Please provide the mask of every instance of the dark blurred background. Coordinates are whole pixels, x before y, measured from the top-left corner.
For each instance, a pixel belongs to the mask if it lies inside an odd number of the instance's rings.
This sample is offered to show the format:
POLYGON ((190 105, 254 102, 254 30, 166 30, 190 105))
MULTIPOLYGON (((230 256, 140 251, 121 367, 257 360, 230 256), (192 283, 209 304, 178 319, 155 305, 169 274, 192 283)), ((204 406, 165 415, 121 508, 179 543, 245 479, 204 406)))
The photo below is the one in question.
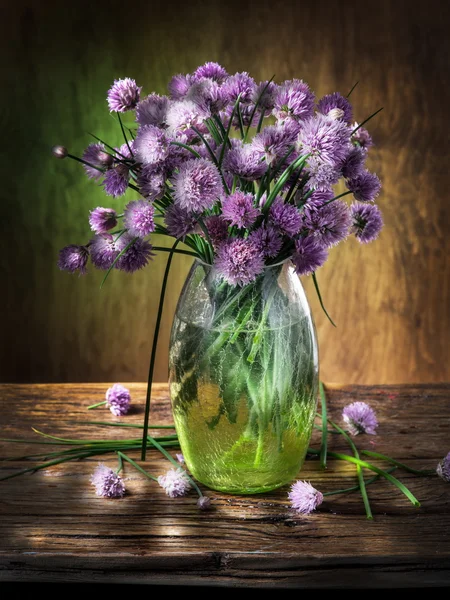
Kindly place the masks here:
MULTIPOLYGON (((0 29, 2 108, 0 114, 2 136, 1 163, 2 226, 0 259, 2 272, 0 381, 21 382, 90 381, 138 381, 146 378, 158 297, 166 256, 159 256, 149 268, 131 277, 115 271, 100 292, 101 273, 92 271, 82 278, 62 273, 56 268, 57 249, 70 243, 84 243, 89 239, 88 210, 105 203, 103 192, 85 178, 79 164, 51 158, 50 146, 62 142, 76 155, 90 142, 88 130, 118 146, 121 135, 107 109, 105 95, 114 78, 134 77, 146 92, 165 93, 168 79, 177 72, 188 72, 208 60, 221 62, 230 73, 247 70, 258 80, 304 78, 319 96, 337 90, 345 94, 359 80, 352 98, 359 122, 382 105, 385 109, 369 125, 376 143, 368 166, 380 175, 385 187, 379 200, 386 226, 378 242, 363 248, 353 239, 333 250, 328 263, 317 273, 325 303, 338 326, 335 330, 322 314, 309 278, 303 279, 316 321, 320 343, 322 378, 326 381, 364 383, 433 382, 449 380, 450 303, 449 250, 448 138, 450 113, 448 32, 450 24, 448 2, 360 1, 289 2, 278 0, 137 2, 82 2, 3 0, 0 29)), ((155 376, 160 381, 167 379, 167 351, 172 316, 191 260, 177 257, 169 286, 155 376)))

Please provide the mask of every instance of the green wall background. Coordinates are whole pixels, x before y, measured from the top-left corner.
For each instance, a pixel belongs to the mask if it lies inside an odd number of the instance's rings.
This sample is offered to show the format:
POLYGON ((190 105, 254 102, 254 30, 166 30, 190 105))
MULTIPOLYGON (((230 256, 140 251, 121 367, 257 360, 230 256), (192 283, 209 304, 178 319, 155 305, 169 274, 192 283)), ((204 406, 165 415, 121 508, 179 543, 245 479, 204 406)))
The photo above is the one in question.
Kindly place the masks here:
MULTIPOLYGON (((146 379, 159 288, 166 257, 160 255, 148 269, 133 276, 115 273, 100 292, 101 272, 79 278, 57 271, 57 249, 69 243, 81 243, 89 239, 88 210, 105 203, 102 191, 86 179, 77 163, 53 160, 48 150, 55 143, 63 143, 76 155, 90 142, 88 130, 118 145, 121 136, 106 107, 105 94, 114 78, 132 76, 148 91, 164 93, 171 74, 189 71, 207 60, 217 60, 231 72, 248 70, 256 79, 301 77, 320 95, 336 90, 346 92, 356 80, 361 81, 353 97, 359 121, 382 105, 386 108, 370 127, 377 144, 369 164, 385 182, 380 204, 387 225, 378 243, 364 249, 352 240, 334 250, 328 263, 317 273, 326 303, 339 328, 333 330, 320 311, 309 280, 305 282, 319 333, 323 379, 330 381, 374 383, 448 380, 449 302, 448 182, 449 56, 447 3, 433 1, 414 7, 403 1, 294 3, 277 1, 144 2, 70 3, 9 0, 2 6, 1 43, 2 105, 0 123, 3 134, 1 194, 2 198, 2 352, 0 374, 1 381, 126 381, 146 379)), ((166 380, 168 336, 177 298, 191 261, 178 256, 169 287, 156 370, 156 380, 166 380)))

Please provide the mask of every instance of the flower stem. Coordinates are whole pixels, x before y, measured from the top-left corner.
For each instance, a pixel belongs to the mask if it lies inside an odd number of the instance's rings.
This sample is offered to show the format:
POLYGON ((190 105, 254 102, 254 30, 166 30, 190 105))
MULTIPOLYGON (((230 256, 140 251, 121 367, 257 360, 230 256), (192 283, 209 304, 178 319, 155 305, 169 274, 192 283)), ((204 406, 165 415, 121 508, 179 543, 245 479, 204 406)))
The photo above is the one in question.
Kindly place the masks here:
MULTIPOLYGON (((328 492, 324 492, 323 495, 324 497, 329 496, 337 495, 352 492, 361 490, 359 484, 348 488, 336 490, 328 492)), ((380 479, 380 475, 378 474, 366 480, 365 481, 365 487, 380 479)), ((397 467, 393 467, 385 472, 390 473, 395 471, 397 467)))
POLYGON ((126 143, 128 149, 132 158, 134 155, 129 144, 125 131, 119 111, 117 114, 120 125, 124 139, 126 143))
POLYGON ((116 471, 117 474, 119 474, 122 469, 123 471, 123 460, 120 452, 117 452, 118 456, 118 468, 116 471))
POLYGON ((120 451, 117 452, 117 453, 119 457, 131 464, 133 467, 148 478, 154 481, 157 481, 157 478, 153 476, 146 471, 141 467, 134 461, 129 457, 120 451))
POLYGON ((368 456, 381 459, 391 463, 413 474, 421 476, 427 476, 435 474, 435 470, 417 470, 410 467, 405 464, 398 461, 392 458, 387 456, 380 453, 364 450, 360 453, 368 456))
POLYGON ((90 410, 106 404, 107 401, 106 400, 98 403, 96 403, 87 407, 87 410, 90 410))
POLYGON ((331 324, 335 327, 336 327, 336 325, 328 313, 323 303, 322 297, 320 291, 315 271, 312 275, 313 281, 321 307, 331 324))
POLYGON ((176 240, 171 249, 166 265, 161 290, 158 310, 154 333, 149 369, 146 399, 142 445, 141 457, 144 461, 146 457, 147 439, 149 425, 149 421, 151 398, 151 394, 153 379, 154 368, 156 360, 156 353, 159 334, 164 304, 165 294, 171 265, 175 250, 180 240, 176 240))
MULTIPOLYGON (((178 249, 180 250, 173 251, 178 254, 182 254, 191 256, 195 257, 199 256, 196 253, 185 250, 184 250, 178 249)), ((168 252, 172 252, 172 249, 167 247, 161 247, 153 246, 152 250, 159 251, 168 252)))
POLYGON ((327 406, 326 397, 323 384, 322 382, 319 382, 319 387, 321 402, 321 408, 322 412, 321 416, 322 422, 322 433, 320 453, 320 462, 322 469, 326 469, 327 465, 327 439, 328 435, 327 426, 327 406))

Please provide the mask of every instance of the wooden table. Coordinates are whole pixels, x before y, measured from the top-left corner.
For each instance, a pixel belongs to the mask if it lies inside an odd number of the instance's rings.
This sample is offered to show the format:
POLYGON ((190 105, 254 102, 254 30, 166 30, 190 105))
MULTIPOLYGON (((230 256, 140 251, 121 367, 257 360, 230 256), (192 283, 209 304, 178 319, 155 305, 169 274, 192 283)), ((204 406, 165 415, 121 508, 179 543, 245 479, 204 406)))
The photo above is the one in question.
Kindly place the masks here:
MULTIPOLYGON (((172 500, 166 497, 162 489, 127 465, 125 471, 128 494, 122 499, 108 500, 96 496, 89 479, 98 459, 92 459, 55 466, 47 470, 0 482, 0 581, 130 582, 235 586, 300 587, 394 587, 441 586, 450 584, 450 485, 437 477, 421 478, 399 471, 395 472, 422 502, 421 508, 415 508, 387 481, 368 487, 376 521, 366 521, 361 499, 357 493, 329 497, 314 515, 298 516, 289 507, 286 488, 258 496, 240 497, 209 491, 214 510, 199 513, 194 495, 172 500)), ((380 419, 379 435, 357 438, 360 447, 388 454, 417 468, 433 468, 450 449, 450 385, 364 387, 331 385, 327 386, 330 413, 339 421, 342 407, 355 399, 370 402, 380 419)), ((33 438, 31 427, 72 438, 130 437, 130 429, 88 427, 79 424, 83 419, 118 420, 103 408, 86 414, 86 406, 101 400, 108 385, 6 385, 0 386, 2 406, 2 437, 33 438)), ((354 466, 331 460, 326 472, 321 471, 316 459, 307 460, 301 476, 323 491, 351 486, 355 482, 354 466)), ((171 422, 167 385, 156 385, 152 407, 152 422, 171 422)), ((142 421, 145 385, 130 383, 134 404, 133 413, 122 419, 128 423, 142 421)), ((1 457, 31 454, 38 446, 1 444, 1 457)), ((146 468, 156 476, 166 470, 169 464, 152 452, 146 468)), ((0 476, 31 463, 0 462, 0 476)), ((331 436, 330 449, 346 448, 339 436, 331 436)), ((115 457, 103 460, 115 467, 115 457)))

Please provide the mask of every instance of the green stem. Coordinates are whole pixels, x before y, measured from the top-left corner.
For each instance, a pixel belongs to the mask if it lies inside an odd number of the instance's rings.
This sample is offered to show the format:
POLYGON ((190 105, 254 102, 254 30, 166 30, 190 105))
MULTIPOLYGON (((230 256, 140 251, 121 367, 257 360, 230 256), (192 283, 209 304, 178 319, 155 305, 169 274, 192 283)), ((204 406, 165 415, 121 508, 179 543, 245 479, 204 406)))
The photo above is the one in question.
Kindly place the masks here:
POLYGON ((155 477, 150 474, 141 467, 134 461, 129 457, 120 451, 116 452, 121 458, 129 463, 138 471, 144 475, 148 478, 154 481, 158 481, 157 477, 155 477))
MULTIPOLYGON (((323 496, 331 496, 360 490, 360 484, 347 488, 323 493, 323 496)), ((380 479, 380 475, 376 475, 366 480, 365 481, 365 487, 380 479)), ((390 473, 395 471, 397 467, 393 467, 385 472, 390 473)))
POLYGON ((118 456, 118 468, 116 471, 117 474, 119 474, 122 469, 123 471, 123 460, 120 452, 117 452, 118 456))
POLYGON ((125 131, 119 111, 117 114, 121 129, 123 136, 127 146, 128 150, 130 153, 131 157, 134 157, 134 155, 129 144, 125 131))
POLYGON ((219 158, 218 164, 220 169, 221 168, 223 160, 225 154, 225 150, 227 143, 231 149, 231 143, 229 139, 232 123, 238 106, 241 98, 241 94, 239 94, 234 105, 227 128, 226 133, 226 138, 222 146, 221 151, 219 158))
POLYGON ((313 280, 314 284, 318 297, 322 309, 332 325, 336 328, 336 325, 331 318, 326 309, 324 305, 318 284, 318 283, 315 271, 312 275, 313 280))
POLYGON ((330 200, 324 203, 323 206, 325 206, 331 203, 340 198, 349 194, 354 193, 350 191, 346 191, 336 196, 330 200))
POLYGON ((172 252, 170 252, 166 265, 162 285, 157 316, 154 333, 149 369, 146 399, 142 445, 142 451, 141 456, 144 461, 146 457, 147 438, 149 426, 149 421, 151 398, 151 394, 153 379, 154 368, 156 360, 156 353, 159 334, 164 304, 165 294, 172 261, 176 247, 180 241, 176 240, 172 247, 172 252))
POLYGON ((435 475, 435 470, 420 470, 414 469, 392 458, 387 456, 380 453, 364 450, 360 453, 368 456, 381 459, 391 463, 413 474, 421 476, 426 476, 435 475))
POLYGON ((367 118, 352 131, 351 135, 353 136, 358 130, 381 111, 382 111, 384 107, 381 107, 381 108, 367 118))
MULTIPOLYGON (((192 256, 197 258, 198 256, 196 253, 185 250, 177 249, 179 250, 173 251, 177 254, 182 254, 192 256)), ((172 252, 172 249, 167 247, 161 247, 153 246, 152 250, 159 251, 168 252, 172 252)))
POLYGON ((320 462, 322 469, 326 469, 327 465, 327 441, 328 437, 327 424, 327 406, 326 397, 323 384, 322 382, 319 382, 319 387, 321 402, 322 416, 321 414, 322 426, 322 433, 320 453, 320 462))
POLYGON ((352 93, 356 87, 358 85, 359 81, 356 81, 356 82, 350 90, 346 97, 349 98, 352 93))
POLYGON ((197 158, 199 158, 201 157, 199 153, 194 150, 191 146, 178 142, 172 141, 171 144, 174 145, 178 146, 187 150, 191 153, 197 158))
POLYGON ((87 410, 90 410, 106 404, 107 401, 106 400, 98 403, 96 403, 87 407, 87 410))

